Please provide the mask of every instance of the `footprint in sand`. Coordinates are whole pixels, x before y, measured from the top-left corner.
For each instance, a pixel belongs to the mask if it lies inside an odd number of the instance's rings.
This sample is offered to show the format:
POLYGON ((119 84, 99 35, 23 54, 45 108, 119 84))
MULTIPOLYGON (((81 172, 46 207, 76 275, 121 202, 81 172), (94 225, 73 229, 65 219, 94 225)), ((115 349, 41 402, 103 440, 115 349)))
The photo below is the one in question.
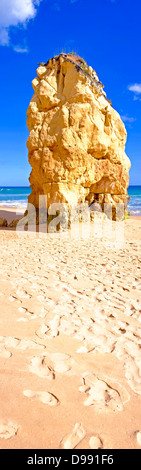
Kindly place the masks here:
POLYGON ((31 349, 45 349, 45 346, 37 343, 34 341, 26 339, 22 339, 24 340, 20 340, 20 344, 18 345, 18 349, 24 350, 31 349))
POLYGON ((113 382, 111 379, 107 378, 101 379, 94 374, 91 375, 86 373, 83 376, 83 385, 78 390, 87 394, 87 398, 84 403, 85 406, 90 406, 95 405, 99 410, 104 409, 110 409, 114 411, 123 411, 123 404, 129 401, 130 396, 126 390, 118 384, 113 382))
POLYGON ((12 422, 10 421, 6 422, 0 422, 0 438, 8 439, 11 438, 16 435, 18 430, 18 426, 12 422))
POLYGON ((34 312, 31 312, 27 310, 26 315, 28 318, 28 320, 34 320, 38 317, 37 316, 34 312))
POLYGON ((52 406, 57 406, 59 403, 59 401, 57 397, 51 393, 49 392, 39 391, 35 392, 30 390, 25 390, 23 393, 26 397, 34 399, 38 399, 43 403, 52 406))
POLYGON ((29 366, 29 370, 33 373, 43 378, 54 379, 55 377, 54 371, 52 367, 48 366, 48 362, 46 356, 34 356, 31 361, 31 365, 29 366))
POLYGON ((49 327, 45 325, 43 325, 36 331, 35 332, 36 336, 40 338, 41 339, 46 339, 47 335, 48 330, 49 332, 49 327))
POLYGON ((10 358, 12 354, 12 353, 8 351, 4 348, 0 348, 0 357, 6 358, 10 358))
POLYGON ((11 337, 7 337, 5 338, 4 339, 4 344, 6 348, 16 348, 21 350, 36 349, 45 349, 45 346, 37 343, 34 341, 26 339, 20 340, 19 338, 11 337))
POLYGON ((19 307, 18 309, 20 313, 24 313, 23 314, 27 312, 27 309, 23 307, 19 307))
POLYGON ((50 338, 53 338, 59 335, 60 317, 60 315, 55 315, 55 316, 52 320, 48 321, 48 325, 44 324, 36 331, 36 335, 41 338, 46 338, 47 335, 49 339, 50 338))
POLYGON ((121 337, 117 345, 115 352, 118 359, 122 360, 124 364, 125 374, 125 378, 126 376, 129 385, 134 392, 141 395, 141 372, 140 351, 140 345, 135 343, 133 340, 135 337, 134 333, 133 336, 131 340, 127 340, 125 344, 124 341, 121 337))
POLYGON ((23 302, 21 300, 11 295, 9 297, 9 301, 12 302, 16 302, 16 304, 20 304, 23 302))
MULTIPOLYGON (((33 319, 37 318, 37 315, 32 312, 28 311, 28 309, 24 307, 19 307, 18 309, 20 313, 22 313, 33 319)), ((30 319, 25 318, 24 322, 25 321, 27 321, 30 319)), ((18 321, 22 320, 20 319, 18 320, 16 321, 18 321)))
POLYGON ((54 366, 54 370, 55 372, 64 373, 70 371, 74 363, 73 359, 69 355, 62 353, 53 353, 48 355, 53 362, 54 366))
POLYGON ((136 434, 138 444, 141 446, 141 431, 138 431, 136 434))
POLYGON ((85 437, 86 433, 81 423, 76 423, 71 433, 66 435, 62 440, 60 444, 62 449, 74 449, 79 443, 85 437))
POLYGON ((103 443, 100 437, 96 436, 91 436, 90 441, 89 439, 89 444, 91 449, 99 449, 103 448, 103 443))
POLYGON ((11 348, 15 348, 19 345, 20 341, 18 338, 11 337, 7 337, 6 339, 5 337, 5 346, 11 348))
POLYGON ((18 299, 16 299, 16 298, 10 295, 9 298, 10 301, 12 302, 18 299))
POLYGON ((1 342, 0 347, 0 357, 6 358, 10 358, 12 354, 10 351, 6 350, 4 342, 4 337, 2 336, 0 336, 0 344, 1 342))
POLYGON ((28 292, 21 289, 18 289, 16 292, 16 293, 20 298, 29 299, 31 298, 31 295, 27 293, 28 292))

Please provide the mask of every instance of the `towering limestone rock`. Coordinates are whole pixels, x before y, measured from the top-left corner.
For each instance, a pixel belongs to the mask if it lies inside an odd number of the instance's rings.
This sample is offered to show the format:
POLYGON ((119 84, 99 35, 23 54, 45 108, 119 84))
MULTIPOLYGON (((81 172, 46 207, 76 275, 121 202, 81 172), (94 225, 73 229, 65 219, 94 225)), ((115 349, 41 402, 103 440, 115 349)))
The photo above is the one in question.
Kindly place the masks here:
POLYGON ((29 163, 32 169, 29 179, 32 191, 28 199, 38 210, 39 204, 39 194, 47 194, 48 208, 52 202, 65 202, 70 206, 75 203, 88 202, 89 206, 96 201, 100 203, 103 209, 105 202, 112 202, 113 218, 115 218, 115 211, 116 203, 123 202, 126 209, 130 162, 125 153, 126 133, 125 127, 118 114, 113 108, 106 95, 95 71, 87 65, 85 61, 76 55, 63 53, 49 60, 46 64, 40 65, 37 70, 37 76, 32 82, 34 93, 27 111, 27 123, 30 134, 27 141, 29 163))

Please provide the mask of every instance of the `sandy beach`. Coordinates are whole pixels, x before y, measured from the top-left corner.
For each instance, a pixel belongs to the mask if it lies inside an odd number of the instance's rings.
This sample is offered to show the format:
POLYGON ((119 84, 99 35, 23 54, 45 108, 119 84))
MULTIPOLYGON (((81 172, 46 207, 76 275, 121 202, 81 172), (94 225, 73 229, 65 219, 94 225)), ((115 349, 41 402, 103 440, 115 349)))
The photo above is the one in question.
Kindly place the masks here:
MULTIPOLYGON (((105 245, 104 240, 95 238, 75 240, 68 235, 52 235, 20 238, 15 231, 5 229, 0 231, 1 252, 0 273, 0 399, 1 403, 0 424, 0 448, 7 449, 42 448, 49 449, 93 449, 97 448, 114 449, 134 449, 141 448, 141 307, 140 290, 141 285, 140 268, 141 238, 141 217, 130 217, 125 223, 125 242, 119 250, 110 250, 105 245)), ((5 211, 11 219, 17 218, 9 211, 5 211)))

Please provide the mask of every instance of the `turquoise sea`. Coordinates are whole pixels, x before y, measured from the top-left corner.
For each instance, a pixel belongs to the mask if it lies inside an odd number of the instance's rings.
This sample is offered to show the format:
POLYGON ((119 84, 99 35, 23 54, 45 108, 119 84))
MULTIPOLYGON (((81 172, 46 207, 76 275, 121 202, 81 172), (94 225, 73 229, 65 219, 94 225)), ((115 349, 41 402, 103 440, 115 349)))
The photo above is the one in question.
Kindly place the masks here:
POLYGON ((25 208, 27 205, 27 198, 31 191, 32 190, 28 187, 12 187, 8 186, 10 187, 0 187, 0 206, 7 207, 14 207, 16 208, 21 207, 25 208))
MULTIPOLYGON (((0 187, 0 206, 7 207, 12 207, 14 206, 16 208, 20 207, 24 207, 25 208, 27 204, 27 198, 31 191, 29 187, 12 187, 8 186, 10 187, 0 187)), ((131 215, 140 215, 141 217, 141 186, 129 186, 128 191, 128 193, 130 197, 130 201, 128 204, 128 209, 131 215)))
POLYGON ((128 195, 130 196, 130 200, 128 204, 128 211, 129 211, 131 215, 136 215, 141 216, 141 186, 129 186, 128 191, 128 195))

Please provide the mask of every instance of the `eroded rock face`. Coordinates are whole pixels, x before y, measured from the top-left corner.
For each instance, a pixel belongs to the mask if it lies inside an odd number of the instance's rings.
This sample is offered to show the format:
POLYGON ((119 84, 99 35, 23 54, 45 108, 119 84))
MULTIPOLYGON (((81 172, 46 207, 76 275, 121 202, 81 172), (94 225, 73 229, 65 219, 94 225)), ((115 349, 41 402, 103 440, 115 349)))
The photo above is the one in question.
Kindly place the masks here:
POLYGON ((6 219, 1 217, 0 218, 0 227, 7 227, 8 224, 6 219))
POLYGON ((105 202, 113 202, 113 217, 115 213, 115 203, 124 202, 126 207, 130 162, 125 153, 126 133, 125 127, 118 114, 112 107, 94 70, 78 57, 66 54, 62 54, 48 61, 46 65, 39 66, 37 70, 37 76, 32 83, 35 92, 28 107, 27 116, 27 123, 30 134, 27 141, 29 163, 32 169, 29 179, 32 191, 28 199, 37 209, 39 205, 39 194, 47 194, 48 208, 52 202, 65 202, 70 206, 74 203, 88 201, 89 205, 98 200, 103 208, 105 202))

